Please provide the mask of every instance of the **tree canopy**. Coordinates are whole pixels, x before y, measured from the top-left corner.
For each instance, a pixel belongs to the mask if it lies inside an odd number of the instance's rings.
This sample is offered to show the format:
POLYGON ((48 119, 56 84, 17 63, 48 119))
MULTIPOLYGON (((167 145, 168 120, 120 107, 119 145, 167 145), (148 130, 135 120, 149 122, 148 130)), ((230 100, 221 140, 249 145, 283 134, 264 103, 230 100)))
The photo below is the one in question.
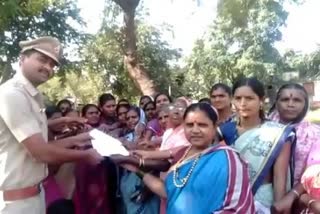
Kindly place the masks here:
MULTIPOLYGON (((101 27, 97 34, 90 36, 86 44, 80 50, 80 62, 78 70, 73 72, 78 73, 78 77, 70 75, 63 81, 64 76, 55 78, 55 80, 42 87, 46 93, 50 98, 55 100, 60 99, 65 96, 75 96, 79 98, 79 102, 85 103, 86 101, 95 102, 100 93, 108 92, 112 92, 118 97, 124 97, 133 99, 142 94, 128 74, 123 58, 123 49, 124 39, 122 35, 122 25, 116 21, 114 16, 118 16, 118 8, 112 8, 112 11, 106 10, 104 11, 111 16, 105 18, 101 27), (91 93, 82 93, 82 95, 78 95, 79 87, 72 87, 75 79, 80 83, 86 84, 85 88, 92 84, 92 89, 91 93), (64 94, 58 91, 62 84, 66 85, 68 90, 64 90, 64 94)), ((175 80, 175 66, 176 62, 180 56, 179 50, 173 49, 162 37, 163 33, 171 30, 169 26, 164 26, 160 29, 154 27, 146 24, 143 18, 137 20, 137 56, 141 59, 140 63, 148 70, 150 76, 155 82, 155 86, 167 91, 171 86, 172 90, 178 90, 178 87, 169 85, 175 80)))
MULTIPOLYGON (((221 0, 218 4, 218 13, 216 18, 211 25, 205 35, 196 42, 191 55, 187 59, 186 75, 192 77, 197 76, 197 82, 201 82, 201 87, 197 88, 197 84, 193 84, 194 78, 187 78, 186 84, 191 86, 196 95, 201 96, 206 95, 202 92, 209 89, 211 85, 217 82, 223 82, 231 84, 239 77, 244 76, 255 76, 262 80, 267 85, 277 85, 277 80, 281 80, 284 72, 301 69, 301 65, 289 63, 286 60, 289 56, 282 56, 275 47, 275 43, 282 40, 281 27, 285 26, 288 13, 284 8, 284 3, 289 1, 263 0, 259 1, 251 0, 221 0)), ((319 68, 315 66, 316 55, 310 59, 310 56, 293 55, 298 58, 294 60, 303 60, 304 56, 309 59, 307 63, 311 63, 301 71, 312 75, 318 72, 319 68)), ((298 1, 290 1, 292 3, 302 3, 298 1)))
MULTIPOLYGON (((56 36, 64 43, 73 47, 74 51, 67 50, 64 65, 60 70, 59 75, 42 87, 49 98, 55 101, 66 96, 76 96, 80 103, 95 102, 100 93, 107 92, 113 92, 116 96, 134 99, 141 94, 151 94, 157 91, 171 91, 175 96, 191 94, 195 99, 206 96, 209 89, 215 82, 223 82, 231 84, 240 76, 256 76, 268 86, 276 86, 283 83, 283 73, 297 71, 300 75, 299 81, 319 77, 320 49, 310 54, 303 54, 290 50, 281 55, 274 44, 282 39, 281 29, 285 26, 288 15, 284 5, 288 3, 301 4, 303 0, 219 0, 217 7, 217 15, 202 37, 195 42, 192 53, 184 58, 185 64, 181 64, 181 51, 171 47, 169 43, 163 37, 164 33, 174 30, 169 26, 156 27, 147 24, 148 14, 144 7, 144 2, 139 0, 107 0, 105 5, 102 24, 98 32, 93 35, 86 34, 80 30, 85 24, 81 18, 75 1, 45 0, 36 0, 12 1, 6 0, 1 2, 0 14, 0 76, 3 81, 11 77, 14 72, 11 65, 19 56, 18 42, 25 39, 46 35, 56 36)), ((201 0, 197 4, 201 6, 201 0)))

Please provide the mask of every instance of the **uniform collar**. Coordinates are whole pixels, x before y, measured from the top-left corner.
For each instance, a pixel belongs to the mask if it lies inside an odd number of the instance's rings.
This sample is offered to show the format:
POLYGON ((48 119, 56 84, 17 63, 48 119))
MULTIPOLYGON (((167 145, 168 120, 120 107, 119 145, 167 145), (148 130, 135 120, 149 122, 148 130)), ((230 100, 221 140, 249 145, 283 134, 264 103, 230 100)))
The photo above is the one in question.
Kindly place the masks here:
POLYGON ((39 90, 31 84, 31 82, 25 77, 21 71, 17 73, 14 77, 14 79, 18 80, 18 82, 22 84, 24 88, 28 91, 29 94, 33 97, 38 96, 36 95, 40 94, 39 90))

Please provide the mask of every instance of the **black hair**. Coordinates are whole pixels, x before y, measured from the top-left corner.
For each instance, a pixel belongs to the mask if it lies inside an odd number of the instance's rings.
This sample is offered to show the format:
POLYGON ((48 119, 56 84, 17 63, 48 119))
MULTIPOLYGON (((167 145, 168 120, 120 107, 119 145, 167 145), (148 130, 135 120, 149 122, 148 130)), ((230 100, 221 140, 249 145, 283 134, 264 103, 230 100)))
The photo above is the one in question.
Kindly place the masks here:
POLYGON ((81 113, 81 115, 84 116, 85 116, 85 115, 87 112, 91 107, 96 108, 100 113, 100 110, 97 105, 93 104, 87 104, 82 108, 81 113))
POLYGON ((79 116, 80 112, 78 110, 74 109, 70 109, 64 113, 63 116, 66 116, 70 113, 74 112, 78 114, 79 116))
POLYGON ((70 100, 66 99, 64 99, 60 100, 57 104, 57 107, 60 108, 60 104, 61 105, 65 103, 66 103, 71 106, 69 107, 72 107, 72 102, 70 100))
POLYGON ((115 100, 114 101, 116 100, 114 96, 112 94, 108 93, 105 93, 101 95, 98 100, 99 106, 101 107, 107 102, 111 100, 115 100))
MULTIPOLYGON (((259 81, 256 77, 252 77, 248 78, 241 78, 237 80, 233 86, 232 93, 234 95, 236 90, 241 87, 246 86, 250 87, 253 92, 261 99, 263 99, 265 96, 265 92, 263 83, 259 81)), ((263 120, 265 119, 264 109, 260 109, 259 113, 259 117, 263 120)))
POLYGON ((167 97, 170 103, 172 102, 172 98, 166 93, 158 93, 154 98, 154 102, 156 106, 156 102, 159 96, 163 95, 167 97))
POLYGON ((61 113, 62 115, 62 113, 58 107, 56 106, 49 106, 45 109, 45 113, 48 120, 49 119, 56 113, 61 113))
POLYGON ((135 111, 140 119, 141 116, 140 111, 140 108, 136 106, 130 106, 129 111, 128 109, 128 113, 130 111, 135 111))
POLYGON ((202 98, 197 102, 202 103, 206 103, 211 104, 211 100, 208 98, 202 98))
POLYGON ((139 104, 139 106, 142 100, 147 98, 150 100, 148 102, 152 101, 152 98, 151 97, 147 95, 144 95, 140 97, 139 104))
POLYGON ((148 101, 150 102, 146 103, 143 109, 145 111, 146 111, 146 107, 151 104, 152 104, 155 109, 156 107, 156 106, 154 102, 152 101, 148 101))
POLYGON ((292 122, 295 123, 301 122, 306 115, 308 111, 309 107, 309 99, 308 94, 306 90, 302 85, 295 83, 287 83, 289 84, 285 84, 280 87, 277 93, 275 102, 271 108, 269 112, 270 113, 275 110, 277 102, 278 102, 282 91, 286 89, 294 89, 299 90, 303 93, 305 101, 305 105, 302 112, 292 122))
POLYGON ((184 114, 183 118, 185 121, 185 119, 190 112, 195 112, 193 111, 199 110, 205 113, 210 120, 212 121, 213 125, 216 125, 218 120, 218 116, 217 113, 210 104, 206 103, 196 103, 192 104, 188 107, 187 108, 184 114))
POLYGON ((210 97, 213 92, 214 91, 219 89, 223 89, 231 98, 232 94, 232 89, 227 85, 223 83, 219 83, 215 84, 211 87, 210 92, 210 97))
POLYGON ((130 104, 130 102, 126 99, 122 98, 124 99, 120 99, 117 104, 118 105, 122 102, 127 102, 125 103, 130 104))
POLYGON ((127 108, 129 110, 130 109, 130 105, 128 104, 119 104, 118 106, 117 104, 116 111, 117 116, 118 114, 119 109, 123 107, 123 108, 127 108))

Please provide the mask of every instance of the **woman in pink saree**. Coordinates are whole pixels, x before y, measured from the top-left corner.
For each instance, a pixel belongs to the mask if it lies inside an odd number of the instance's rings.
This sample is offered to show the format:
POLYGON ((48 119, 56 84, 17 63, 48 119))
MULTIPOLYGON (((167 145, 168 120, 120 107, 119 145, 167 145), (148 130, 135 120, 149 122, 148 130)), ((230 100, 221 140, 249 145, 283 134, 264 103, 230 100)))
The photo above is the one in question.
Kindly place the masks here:
POLYGON ((301 85, 294 83, 284 85, 279 89, 274 110, 270 117, 273 120, 281 122, 279 123, 288 124, 296 129, 296 142, 293 159, 294 161, 294 178, 293 182, 294 186, 286 195, 282 200, 275 204, 274 208, 278 213, 294 211, 296 213, 300 213, 301 206, 298 202, 301 197, 305 192, 308 183, 306 177, 311 177, 309 176, 303 175, 308 168, 310 163, 310 155, 314 152, 313 147, 317 147, 320 143, 320 127, 307 121, 304 119, 308 111, 308 106, 309 102, 307 92, 301 85))

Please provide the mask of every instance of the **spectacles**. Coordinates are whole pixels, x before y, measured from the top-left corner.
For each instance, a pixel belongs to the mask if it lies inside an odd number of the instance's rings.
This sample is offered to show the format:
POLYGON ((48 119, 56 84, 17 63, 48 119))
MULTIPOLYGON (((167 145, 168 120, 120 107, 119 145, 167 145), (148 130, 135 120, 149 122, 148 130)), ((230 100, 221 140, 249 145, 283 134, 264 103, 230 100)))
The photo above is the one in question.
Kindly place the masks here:
POLYGON ((166 119, 170 116, 167 115, 165 116, 157 118, 160 120, 166 119))
POLYGON ((183 112, 187 109, 184 107, 174 105, 170 105, 169 108, 170 111, 175 110, 177 110, 181 112, 183 112))

